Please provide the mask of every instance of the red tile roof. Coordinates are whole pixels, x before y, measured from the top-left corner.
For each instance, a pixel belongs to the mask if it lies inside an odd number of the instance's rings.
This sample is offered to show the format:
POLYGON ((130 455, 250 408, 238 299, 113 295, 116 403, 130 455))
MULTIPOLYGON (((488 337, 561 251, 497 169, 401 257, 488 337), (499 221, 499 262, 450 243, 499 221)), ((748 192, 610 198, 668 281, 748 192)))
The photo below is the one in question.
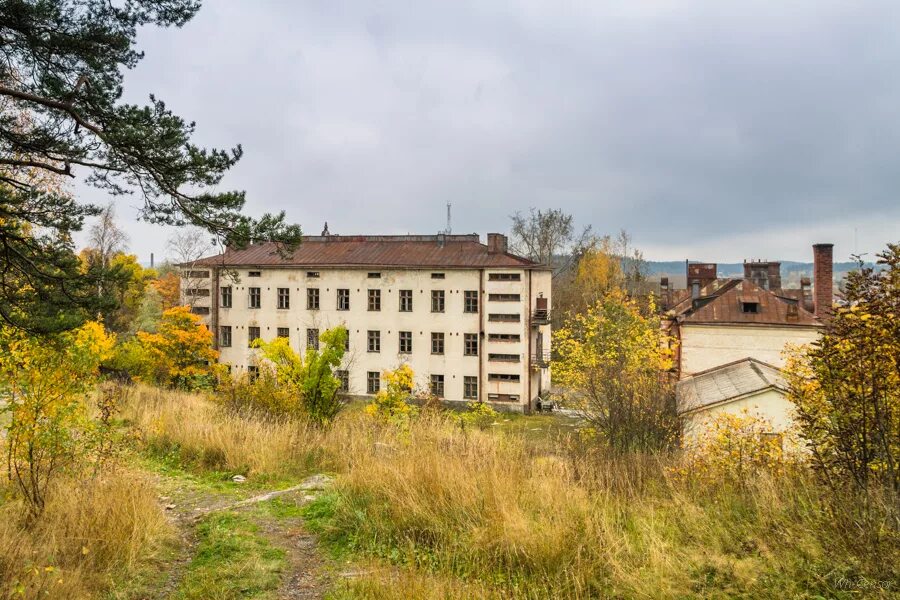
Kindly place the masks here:
POLYGON ((280 256, 274 243, 253 244, 242 250, 228 250, 224 253, 199 260, 194 265, 231 267, 250 266, 337 267, 460 268, 504 268, 545 269, 543 265, 510 253, 493 253, 488 251, 488 247, 480 242, 477 234, 469 235, 425 236, 306 236, 291 256, 280 256))
POLYGON ((822 325, 811 312, 806 310, 795 300, 777 295, 771 291, 761 288, 749 280, 732 279, 724 281, 720 280, 704 288, 697 300, 688 298, 672 308, 678 322, 686 324, 713 324, 724 323, 808 326, 822 325), (758 302, 757 312, 751 313, 742 311, 742 302, 758 302))

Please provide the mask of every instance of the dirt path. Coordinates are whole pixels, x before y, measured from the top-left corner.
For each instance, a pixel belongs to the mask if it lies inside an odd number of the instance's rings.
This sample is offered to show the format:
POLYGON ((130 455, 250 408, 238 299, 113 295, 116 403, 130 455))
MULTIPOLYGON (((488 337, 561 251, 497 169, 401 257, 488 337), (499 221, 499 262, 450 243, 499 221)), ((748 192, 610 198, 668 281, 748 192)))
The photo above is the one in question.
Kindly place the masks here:
MULTIPOLYGON (((163 493, 160 497, 181 537, 179 552, 172 562, 167 580, 154 597, 159 600, 170 598, 177 590, 180 582, 195 553, 197 542, 195 527, 206 516, 216 512, 225 511, 250 513, 262 503, 278 498, 299 506, 313 500, 331 484, 331 478, 325 475, 313 475, 297 485, 286 489, 270 491, 239 499, 225 493, 219 493, 160 476, 159 485, 163 493)), ((322 598, 329 586, 324 562, 319 552, 316 538, 305 529, 302 519, 298 517, 279 518, 263 517, 254 513, 253 517, 260 527, 260 533, 275 546, 285 551, 287 565, 277 597, 283 600, 310 600, 322 598)))

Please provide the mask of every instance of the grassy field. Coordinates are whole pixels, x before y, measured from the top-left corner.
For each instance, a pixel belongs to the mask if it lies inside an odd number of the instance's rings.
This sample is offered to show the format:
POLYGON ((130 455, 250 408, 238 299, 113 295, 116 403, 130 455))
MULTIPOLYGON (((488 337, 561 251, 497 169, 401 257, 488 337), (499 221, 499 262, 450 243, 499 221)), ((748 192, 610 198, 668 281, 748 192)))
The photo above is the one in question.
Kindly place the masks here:
MULTIPOLYGON (((871 526, 861 533, 832 509, 806 472, 757 478, 739 487, 699 485, 669 476, 673 458, 631 456, 614 459, 595 452, 576 451, 566 438, 579 426, 577 420, 554 416, 500 416, 482 430, 461 426, 443 413, 426 411, 406 428, 378 423, 359 410, 348 411, 325 432, 300 423, 228 414, 200 396, 139 388, 131 396, 121 424, 131 439, 119 477, 91 491, 88 503, 66 494, 57 496, 40 531, 25 532, 9 519, 0 524, 0 567, 3 574, 51 566, 69 582, 50 586, 58 597, 285 598, 291 585, 302 585, 314 597, 336 598, 896 598, 900 552, 895 528, 871 526), (290 488, 316 472, 335 475, 335 483, 322 493, 301 492, 236 508, 235 503, 266 491, 290 488), (296 540, 310 542, 298 551, 296 540)), ((39 573, 19 597, 38 597, 50 578, 39 573)), ((9 501, 0 508, 11 516, 16 508, 9 501)))

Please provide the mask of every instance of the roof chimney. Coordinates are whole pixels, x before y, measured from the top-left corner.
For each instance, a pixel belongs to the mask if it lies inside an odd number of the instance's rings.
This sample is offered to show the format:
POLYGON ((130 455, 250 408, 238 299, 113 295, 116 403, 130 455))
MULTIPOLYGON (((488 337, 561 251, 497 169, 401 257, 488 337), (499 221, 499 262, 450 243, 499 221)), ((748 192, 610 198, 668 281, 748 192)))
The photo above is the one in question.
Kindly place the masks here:
POLYGON ((814 292, 814 315, 821 320, 827 320, 831 314, 833 299, 833 244, 813 244, 814 264, 813 282, 814 292))
POLYGON ((488 252, 492 254, 505 254, 508 250, 508 241, 505 235, 497 233, 487 233, 487 240, 488 252))

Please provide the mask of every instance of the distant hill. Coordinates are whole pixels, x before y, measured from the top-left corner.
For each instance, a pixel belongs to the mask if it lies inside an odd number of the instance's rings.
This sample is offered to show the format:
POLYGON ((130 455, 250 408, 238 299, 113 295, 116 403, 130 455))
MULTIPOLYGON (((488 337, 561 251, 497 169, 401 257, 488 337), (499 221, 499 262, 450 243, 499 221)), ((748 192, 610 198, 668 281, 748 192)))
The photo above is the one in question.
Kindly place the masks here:
MULTIPOLYGON (((663 276, 669 277, 675 287, 683 288, 686 284, 685 269, 685 261, 646 261, 650 278, 655 280, 663 276)), ((806 276, 811 278, 813 271, 813 263, 808 262, 782 261, 781 270, 783 284, 787 287, 798 287, 800 278, 806 276)), ((743 263, 718 263, 717 267, 719 276, 724 278, 733 277, 741 277, 743 273, 743 263)), ((857 268, 857 264, 853 262, 837 262, 833 264, 835 282, 842 280, 848 272, 857 268)))

